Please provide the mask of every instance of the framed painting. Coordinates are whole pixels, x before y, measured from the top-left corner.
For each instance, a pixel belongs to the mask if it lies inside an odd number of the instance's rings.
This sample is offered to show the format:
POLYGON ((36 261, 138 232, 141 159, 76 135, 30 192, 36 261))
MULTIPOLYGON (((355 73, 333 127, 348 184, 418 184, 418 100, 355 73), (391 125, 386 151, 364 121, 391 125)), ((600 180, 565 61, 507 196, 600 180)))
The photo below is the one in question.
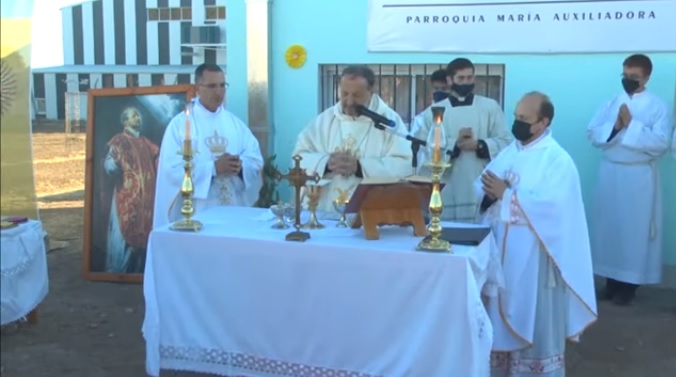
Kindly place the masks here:
POLYGON ((125 282, 142 282, 148 237, 152 227, 154 200, 158 158, 165 129, 173 117, 185 109, 185 105, 194 95, 194 86, 189 85, 95 89, 88 92, 88 111, 86 152, 85 202, 83 248, 83 274, 87 280, 125 282))

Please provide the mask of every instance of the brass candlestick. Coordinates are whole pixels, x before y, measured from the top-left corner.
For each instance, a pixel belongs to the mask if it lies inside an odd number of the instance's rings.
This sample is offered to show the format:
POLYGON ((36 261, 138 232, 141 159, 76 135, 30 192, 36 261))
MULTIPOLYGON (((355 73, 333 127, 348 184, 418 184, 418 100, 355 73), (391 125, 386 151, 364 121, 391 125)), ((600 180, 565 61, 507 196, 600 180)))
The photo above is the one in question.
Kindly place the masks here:
POLYGON ((194 212, 193 202, 192 201, 194 190, 192 179, 192 161, 194 153, 192 151, 190 140, 185 140, 183 150, 178 153, 183 156, 184 164, 184 176, 181 187, 180 192, 183 199, 183 205, 180 211, 184 218, 172 224, 170 229, 177 231, 189 231, 196 232, 202 229, 202 223, 192 219, 194 212))
POLYGON ((442 125, 444 109, 443 107, 433 107, 432 110, 436 124, 434 128, 432 129, 428 138, 428 146, 432 148, 432 159, 425 165, 430 168, 433 186, 429 207, 430 216, 431 218, 428 227, 429 236, 424 239, 418 244, 417 249, 422 251, 443 252, 451 252, 451 246, 449 242, 440 238, 442 231, 442 227, 440 223, 440 216, 443 210, 443 203, 440 192, 440 187, 441 177, 445 169, 451 167, 451 164, 445 160, 445 153, 443 153, 446 143, 442 125))
POLYGON ((308 205, 310 212, 310 217, 308 221, 301 227, 304 229, 321 229, 325 227, 324 225, 319 222, 316 216, 316 211, 321 193, 322 187, 315 183, 308 183, 305 187, 305 191, 308 198, 308 205))

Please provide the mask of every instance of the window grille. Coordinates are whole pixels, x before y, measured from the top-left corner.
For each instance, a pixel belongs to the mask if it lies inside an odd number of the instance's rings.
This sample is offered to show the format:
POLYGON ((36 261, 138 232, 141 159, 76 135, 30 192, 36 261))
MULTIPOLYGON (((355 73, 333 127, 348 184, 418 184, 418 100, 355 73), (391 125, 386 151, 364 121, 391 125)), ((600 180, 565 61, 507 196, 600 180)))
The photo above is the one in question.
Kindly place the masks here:
MULTIPOLYGON (((374 71, 376 78, 374 90, 384 101, 400 115, 405 123, 409 125, 412 119, 432 103, 432 90, 430 78, 434 71, 445 68, 446 64, 369 64, 368 66, 374 71)), ((475 93, 494 99, 503 107, 505 66, 501 64, 475 64, 475 93)), ((339 91, 340 73, 349 64, 326 64, 320 66, 319 74, 320 96, 320 112, 334 105, 339 99, 339 91)))

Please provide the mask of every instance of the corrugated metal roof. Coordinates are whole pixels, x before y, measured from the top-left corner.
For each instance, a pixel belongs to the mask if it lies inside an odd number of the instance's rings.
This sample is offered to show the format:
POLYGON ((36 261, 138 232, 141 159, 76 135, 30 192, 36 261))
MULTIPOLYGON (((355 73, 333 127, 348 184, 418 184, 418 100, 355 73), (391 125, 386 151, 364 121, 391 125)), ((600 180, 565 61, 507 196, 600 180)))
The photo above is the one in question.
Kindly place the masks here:
POLYGON ((196 66, 190 65, 63 65, 61 66, 37 68, 32 69, 32 73, 74 74, 187 74, 193 74, 196 66))

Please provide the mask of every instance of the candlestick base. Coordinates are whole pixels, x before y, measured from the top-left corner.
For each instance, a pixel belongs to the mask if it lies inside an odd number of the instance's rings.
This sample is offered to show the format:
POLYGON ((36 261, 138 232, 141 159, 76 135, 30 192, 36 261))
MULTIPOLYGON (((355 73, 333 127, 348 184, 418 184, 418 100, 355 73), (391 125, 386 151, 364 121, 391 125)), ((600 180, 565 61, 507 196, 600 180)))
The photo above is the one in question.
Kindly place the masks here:
POLYGON ((427 237, 418 244, 416 249, 420 251, 437 252, 451 252, 451 246, 449 242, 438 238, 427 237))
POLYGON ((170 227, 170 229, 176 231, 193 232, 197 232, 201 230, 204 224, 196 220, 188 219, 184 219, 173 223, 170 227))

